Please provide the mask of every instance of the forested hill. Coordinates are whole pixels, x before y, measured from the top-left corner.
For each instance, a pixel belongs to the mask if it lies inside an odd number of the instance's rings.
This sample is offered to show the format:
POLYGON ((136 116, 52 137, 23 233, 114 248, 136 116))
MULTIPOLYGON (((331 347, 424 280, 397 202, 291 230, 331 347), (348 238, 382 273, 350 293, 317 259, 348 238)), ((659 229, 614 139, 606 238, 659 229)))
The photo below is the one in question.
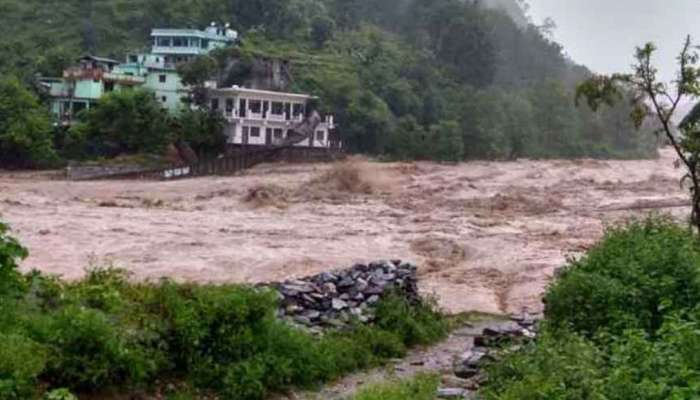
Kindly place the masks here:
POLYGON ((245 38, 237 55, 272 55, 291 60, 295 89, 310 91, 323 97, 325 108, 334 113, 348 145, 352 150, 404 158, 435 158, 439 159, 537 157, 634 157, 653 153, 653 135, 636 131, 628 120, 629 111, 625 105, 596 114, 574 105, 572 91, 576 83, 591 73, 566 58, 560 45, 551 41, 542 29, 529 23, 520 0, 57 0, 0 0, 0 73, 13 74, 30 83, 35 74, 56 75, 77 56, 87 52, 121 59, 126 52, 146 47, 151 27, 202 27, 213 21, 230 22, 245 38))

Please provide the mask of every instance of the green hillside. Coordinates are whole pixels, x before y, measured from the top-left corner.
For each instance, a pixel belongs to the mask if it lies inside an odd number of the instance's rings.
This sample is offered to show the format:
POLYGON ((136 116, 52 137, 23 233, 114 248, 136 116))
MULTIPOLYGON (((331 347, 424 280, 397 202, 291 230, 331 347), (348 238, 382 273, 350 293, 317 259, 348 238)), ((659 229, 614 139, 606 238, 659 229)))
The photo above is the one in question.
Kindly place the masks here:
POLYGON ((528 20, 519 3, 514 0, 473 1, 452 0, 227 0, 0 0, 0 71, 5 76, 16 75, 30 86, 35 75, 55 76, 77 56, 88 52, 121 59, 127 52, 146 48, 151 27, 202 27, 213 21, 228 22, 243 35, 243 55, 273 55, 291 59, 295 90, 308 90, 323 97, 325 109, 335 114, 349 150, 398 158, 426 158, 435 159, 543 157, 639 157, 654 154, 653 135, 636 131, 626 117, 630 113, 625 104, 596 114, 573 104, 573 86, 591 73, 585 68, 565 58, 561 47, 528 20))

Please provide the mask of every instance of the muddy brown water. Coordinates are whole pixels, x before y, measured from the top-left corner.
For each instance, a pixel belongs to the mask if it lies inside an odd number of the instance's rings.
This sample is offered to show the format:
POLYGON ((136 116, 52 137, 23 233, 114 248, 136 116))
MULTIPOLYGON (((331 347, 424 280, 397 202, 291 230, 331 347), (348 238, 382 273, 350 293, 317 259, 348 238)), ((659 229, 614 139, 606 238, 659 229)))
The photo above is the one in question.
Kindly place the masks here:
POLYGON ((357 159, 352 162, 372 190, 348 194, 322 182, 332 164, 262 165, 241 176, 205 178, 172 182, 123 181, 73 182, 54 180, 46 174, 0 174, 0 218, 12 226, 14 234, 29 248, 31 255, 22 265, 25 270, 35 268, 70 279, 80 278, 89 265, 113 265, 129 269, 135 279, 157 279, 164 276, 183 281, 256 283, 305 276, 358 262, 399 258, 420 264, 421 290, 436 295, 447 312, 477 311, 495 313, 541 310, 540 297, 557 268, 564 264, 567 256, 578 256, 600 239, 605 225, 650 212, 670 212, 680 216, 687 214, 686 196, 677 183, 682 172, 674 168, 672 152, 664 149, 658 159, 635 161, 557 161, 473 162, 454 166, 425 163, 380 164, 357 159), (244 200, 251 190, 273 186, 271 206, 247 204, 244 200))

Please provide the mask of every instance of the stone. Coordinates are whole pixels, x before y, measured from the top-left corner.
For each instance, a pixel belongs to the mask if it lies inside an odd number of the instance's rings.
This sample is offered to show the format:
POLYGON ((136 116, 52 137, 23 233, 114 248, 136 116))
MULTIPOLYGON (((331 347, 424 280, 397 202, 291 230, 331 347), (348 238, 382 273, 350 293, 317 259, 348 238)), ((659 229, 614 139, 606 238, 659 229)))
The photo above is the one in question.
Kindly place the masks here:
POLYGON ((467 393, 466 389, 456 388, 440 388, 438 390, 437 397, 440 399, 463 399, 466 397, 467 393))
POLYGON ((363 292, 367 289, 369 285, 368 282, 360 278, 358 278, 354 286, 355 290, 356 290, 359 292, 363 292))
POLYGON ((461 365, 457 365, 454 369, 454 372, 455 376, 456 376, 463 379, 469 379, 474 377, 478 375, 479 374, 479 370, 474 368, 469 367, 459 364, 461 365))
POLYGON ((337 289, 335 284, 331 282, 327 282, 323 284, 323 289, 324 293, 329 294, 335 294, 337 293, 337 289))
POLYGON ((310 310, 303 313, 303 317, 305 317, 311 320, 315 320, 320 318, 321 316, 321 312, 314 310, 310 310))
POLYGON ((294 316, 294 321, 298 323, 306 326, 310 326, 312 325, 312 321, 307 317, 303 316, 296 316, 295 318, 294 316))
POLYGON ((364 291, 364 294, 367 295, 373 296, 374 295, 380 295, 384 293, 384 287, 377 286, 373 286, 364 291))
POLYGON ((340 299, 333 299, 332 302, 332 308, 335 310, 340 311, 348 308, 348 304, 344 301, 340 299))
POLYGON ((350 277, 346 277, 337 284, 337 287, 342 289, 351 287, 355 285, 355 281, 350 277))
POLYGON ((373 296, 369 297, 365 303, 366 304, 373 305, 378 303, 380 299, 381 298, 377 295, 371 295, 373 296))

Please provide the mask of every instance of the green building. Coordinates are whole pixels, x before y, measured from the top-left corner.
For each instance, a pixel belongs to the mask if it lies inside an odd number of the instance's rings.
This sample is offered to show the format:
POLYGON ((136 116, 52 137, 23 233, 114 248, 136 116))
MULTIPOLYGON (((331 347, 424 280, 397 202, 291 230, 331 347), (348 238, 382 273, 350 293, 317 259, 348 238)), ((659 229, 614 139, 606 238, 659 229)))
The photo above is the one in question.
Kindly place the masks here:
POLYGON ((156 99, 162 103, 164 108, 175 114, 181 111, 186 105, 181 101, 187 94, 188 88, 184 86, 176 70, 177 65, 189 61, 198 56, 207 54, 213 50, 234 44, 238 35, 226 25, 222 27, 213 23, 204 30, 186 29, 153 29, 151 34, 152 46, 149 53, 129 55, 125 63, 101 57, 87 56, 80 58, 77 65, 65 70, 62 78, 43 78, 41 81, 51 99, 51 112, 61 124, 69 124, 78 113, 93 106, 104 94, 112 91, 135 87, 142 87, 152 91, 156 99))

